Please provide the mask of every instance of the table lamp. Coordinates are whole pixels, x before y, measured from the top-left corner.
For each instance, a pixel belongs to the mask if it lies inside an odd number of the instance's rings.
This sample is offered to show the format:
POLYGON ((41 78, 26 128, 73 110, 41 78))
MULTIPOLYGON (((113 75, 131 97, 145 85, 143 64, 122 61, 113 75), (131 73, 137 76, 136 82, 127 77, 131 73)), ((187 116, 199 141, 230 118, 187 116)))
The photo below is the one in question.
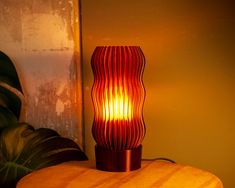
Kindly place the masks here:
POLYGON ((96 168, 100 170, 109 171, 129 171, 139 169, 141 165, 142 146, 141 143, 145 134, 145 126, 143 118, 143 105, 145 97, 145 91, 142 79, 145 63, 145 57, 140 47, 136 46, 97 46, 94 51, 91 60, 91 64, 94 76, 94 81, 92 89, 92 99, 94 107, 94 119, 92 129, 92 133, 96 143, 95 149, 96 161, 96 168))

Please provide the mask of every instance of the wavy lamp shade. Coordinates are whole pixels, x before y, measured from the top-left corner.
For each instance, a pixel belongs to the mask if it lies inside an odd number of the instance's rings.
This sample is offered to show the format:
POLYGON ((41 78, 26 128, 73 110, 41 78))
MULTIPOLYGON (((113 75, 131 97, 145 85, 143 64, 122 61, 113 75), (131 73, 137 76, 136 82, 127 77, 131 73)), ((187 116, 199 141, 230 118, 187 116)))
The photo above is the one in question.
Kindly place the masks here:
POLYGON ((96 165, 98 169, 109 171, 128 171, 140 168, 141 164, 141 154, 142 148, 141 143, 145 134, 145 126, 143 118, 143 105, 145 97, 145 91, 142 80, 145 61, 143 53, 139 46, 101 46, 96 48, 92 56, 91 63, 94 76, 94 83, 92 89, 92 98, 94 106, 94 120, 92 130, 93 136, 97 144, 96 147, 96 165))

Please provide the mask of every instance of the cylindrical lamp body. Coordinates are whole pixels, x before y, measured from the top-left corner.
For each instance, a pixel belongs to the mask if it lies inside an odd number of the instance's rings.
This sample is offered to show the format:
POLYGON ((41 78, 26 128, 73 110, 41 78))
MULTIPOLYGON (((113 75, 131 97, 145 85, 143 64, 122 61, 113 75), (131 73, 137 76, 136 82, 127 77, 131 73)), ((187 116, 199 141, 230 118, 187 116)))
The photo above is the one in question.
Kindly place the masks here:
MULTIPOLYGON (((145 97, 145 91, 142 80, 145 63, 145 59, 140 47, 134 46, 102 46, 96 48, 92 56, 91 64, 94 75, 94 83, 92 89, 92 98, 94 106, 94 120, 92 130, 93 136, 97 144, 96 148, 99 152, 103 150, 120 153, 121 151, 130 150, 136 150, 140 146, 145 134, 145 126, 143 118, 143 105, 145 97)), ((115 171, 114 169, 109 171, 115 171)))

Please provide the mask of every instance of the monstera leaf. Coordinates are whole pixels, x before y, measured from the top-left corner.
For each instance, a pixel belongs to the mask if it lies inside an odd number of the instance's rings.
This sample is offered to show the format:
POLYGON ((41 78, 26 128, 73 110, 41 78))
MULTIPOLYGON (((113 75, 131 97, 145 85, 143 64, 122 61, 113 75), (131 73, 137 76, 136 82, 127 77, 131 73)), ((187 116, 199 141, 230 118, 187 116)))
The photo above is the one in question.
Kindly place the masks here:
POLYGON ((14 65, 11 60, 7 55, 0 51, 0 80, 8 84, 13 87, 22 92, 22 90, 18 76, 17 72, 14 65))
POLYGON ((75 142, 67 138, 61 137, 56 131, 45 128, 41 128, 36 130, 31 126, 25 123, 18 124, 17 121, 23 121, 22 115, 24 112, 25 99, 18 75, 14 65, 7 55, 0 51, 0 188, 15 188, 17 181, 27 174, 35 170, 45 167, 61 163, 62 162, 74 160, 87 160, 86 156, 75 142))
POLYGON ((22 106, 24 102, 24 98, 22 89, 18 75, 14 65, 11 60, 7 55, 0 51, 0 105, 5 107, 12 111, 18 119, 19 119, 22 112, 22 106))
POLYGON ((2 106, 0 106, 0 134, 2 130, 7 127, 13 126, 17 124, 17 119, 15 115, 9 110, 6 108, 2 106))
POLYGON ((81 150, 76 143, 71 140, 67 138, 61 137, 58 133, 53 130, 45 128, 41 128, 36 130, 31 126, 26 123, 12 127, 5 128, 2 132, 0 138, 0 187, 8 188, 15 187, 18 180, 27 174, 35 170, 45 167, 58 164, 62 162, 74 160, 87 160, 86 156, 81 150))

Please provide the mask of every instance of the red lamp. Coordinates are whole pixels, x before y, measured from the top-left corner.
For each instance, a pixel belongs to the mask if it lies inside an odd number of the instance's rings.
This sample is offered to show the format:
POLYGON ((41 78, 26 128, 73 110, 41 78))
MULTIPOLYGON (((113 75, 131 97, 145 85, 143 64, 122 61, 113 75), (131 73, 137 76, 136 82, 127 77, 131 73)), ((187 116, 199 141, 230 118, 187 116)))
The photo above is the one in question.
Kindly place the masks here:
POLYGON ((94 76, 94 81, 92 89, 92 97, 94 108, 94 120, 92 130, 93 136, 97 144, 95 148, 96 160, 96 165, 97 169, 108 171, 126 171, 135 170, 141 167, 141 159, 142 147, 141 143, 145 134, 145 126, 143 118, 143 105, 145 97, 145 91, 142 79, 145 62, 145 58, 139 46, 100 46, 95 49, 92 56, 91 63, 94 76))

